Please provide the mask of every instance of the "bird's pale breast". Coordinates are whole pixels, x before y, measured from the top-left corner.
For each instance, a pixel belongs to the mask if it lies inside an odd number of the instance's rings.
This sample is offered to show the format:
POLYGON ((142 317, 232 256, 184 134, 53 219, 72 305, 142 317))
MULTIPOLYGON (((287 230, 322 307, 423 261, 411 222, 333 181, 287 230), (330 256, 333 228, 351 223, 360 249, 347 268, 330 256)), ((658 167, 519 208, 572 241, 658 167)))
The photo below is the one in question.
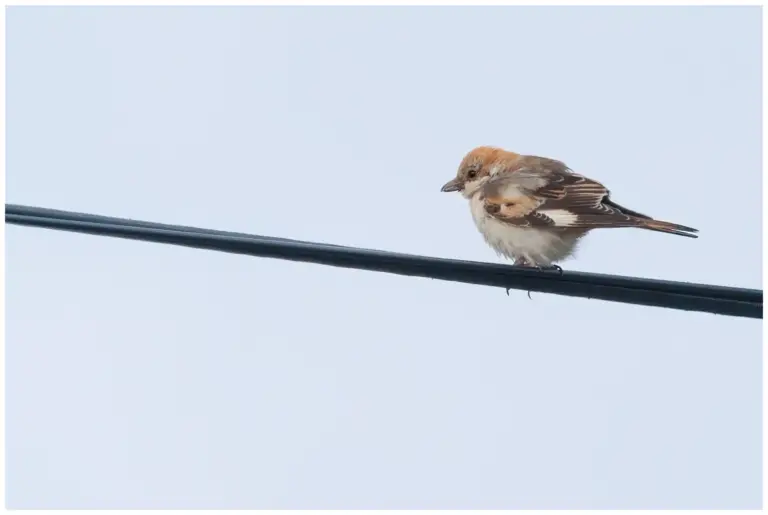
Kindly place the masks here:
POLYGON ((522 257, 531 262, 541 266, 546 266, 565 259, 573 253, 579 238, 584 234, 579 231, 562 232, 554 230, 525 227, 516 227, 508 223, 502 222, 494 218, 486 212, 479 193, 470 198, 470 206, 473 218, 478 229, 488 244, 498 253, 511 259, 522 257))

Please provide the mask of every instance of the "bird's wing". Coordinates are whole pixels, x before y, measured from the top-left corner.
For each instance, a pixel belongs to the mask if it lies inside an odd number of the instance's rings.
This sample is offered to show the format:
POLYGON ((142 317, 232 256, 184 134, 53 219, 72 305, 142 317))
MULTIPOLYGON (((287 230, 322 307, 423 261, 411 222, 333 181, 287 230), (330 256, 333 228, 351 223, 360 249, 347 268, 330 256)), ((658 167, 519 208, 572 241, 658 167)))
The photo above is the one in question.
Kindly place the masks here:
POLYGON ((525 227, 574 228, 585 229, 603 227, 622 227, 637 226, 651 217, 626 209, 611 201, 609 190, 596 181, 575 173, 560 161, 532 156, 523 159, 512 168, 499 172, 483 186, 484 207, 488 215, 511 225, 525 227))

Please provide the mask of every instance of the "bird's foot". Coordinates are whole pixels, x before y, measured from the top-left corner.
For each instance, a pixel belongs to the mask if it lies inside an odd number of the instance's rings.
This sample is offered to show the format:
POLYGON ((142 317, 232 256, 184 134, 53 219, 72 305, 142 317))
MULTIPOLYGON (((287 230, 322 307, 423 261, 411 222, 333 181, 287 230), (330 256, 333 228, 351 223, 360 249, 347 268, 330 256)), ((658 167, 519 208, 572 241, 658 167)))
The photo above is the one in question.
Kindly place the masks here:
MULTIPOLYGON (((514 266, 526 267, 527 268, 533 268, 542 271, 546 271, 550 270, 557 271, 561 275, 563 274, 563 270, 560 266, 556 265, 552 265, 544 266, 534 264, 530 262, 524 258, 517 258, 514 262, 514 266)), ((508 297, 510 288, 506 288, 506 293, 508 297)), ((531 299, 530 290, 527 293, 529 299, 531 299)))
POLYGON ((532 263, 524 258, 517 258, 514 263, 515 266, 520 266, 529 268, 533 268, 541 271, 554 270, 558 271, 561 276, 563 274, 563 270, 560 266, 556 265, 550 265, 546 266, 538 265, 532 263))
POLYGON ((542 267, 536 267, 540 270, 555 270, 561 275, 563 274, 563 270, 560 266, 556 265, 548 265, 550 266, 542 267))

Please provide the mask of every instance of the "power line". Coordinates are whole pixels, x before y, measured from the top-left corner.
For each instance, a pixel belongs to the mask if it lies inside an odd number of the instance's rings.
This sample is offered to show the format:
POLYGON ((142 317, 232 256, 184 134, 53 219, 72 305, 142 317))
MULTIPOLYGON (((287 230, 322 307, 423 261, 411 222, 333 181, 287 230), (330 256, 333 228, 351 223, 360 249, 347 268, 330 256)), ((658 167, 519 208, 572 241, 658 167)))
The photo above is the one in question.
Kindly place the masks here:
POLYGON ((541 271, 501 264, 473 262, 412 255, 309 242, 124 219, 11 204, 6 206, 6 223, 159 243, 248 255, 281 259, 475 284, 650 306, 762 319, 762 290, 647 279, 578 272, 541 271))
MULTIPOLYGON (((198 233, 202 234, 243 237, 264 240, 300 243, 309 243, 299 240, 276 237, 268 237, 243 233, 206 229, 187 226, 174 225, 151 222, 84 213, 73 212, 48 208, 34 207, 12 204, 6 204, 6 214, 60 219, 86 222, 103 223, 126 226, 141 227, 198 233)), ((330 245, 336 247, 340 245, 330 245)))

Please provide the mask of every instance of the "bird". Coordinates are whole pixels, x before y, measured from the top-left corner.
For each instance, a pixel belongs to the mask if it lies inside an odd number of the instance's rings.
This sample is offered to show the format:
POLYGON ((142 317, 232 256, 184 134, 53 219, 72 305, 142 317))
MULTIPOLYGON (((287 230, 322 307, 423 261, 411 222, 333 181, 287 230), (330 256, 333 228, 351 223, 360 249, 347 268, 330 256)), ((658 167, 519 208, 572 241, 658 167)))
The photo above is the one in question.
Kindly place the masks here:
POLYGON ((613 201, 609 190, 602 183, 575 172, 562 161, 545 157, 518 154, 495 146, 479 146, 468 152, 462 160, 454 178, 442 185, 441 192, 458 192, 469 201, 471 214, 476 226, 488 245, 500 255, 514 261, 514 265, 542 269, 556 269, 562 273, 562 269, 557 263, 572 257, 582 238, 592 230, 603 228, 639 228, 693 238, 697 238, 698 230, 687 226, 659 220, 622 206, 613 201))

